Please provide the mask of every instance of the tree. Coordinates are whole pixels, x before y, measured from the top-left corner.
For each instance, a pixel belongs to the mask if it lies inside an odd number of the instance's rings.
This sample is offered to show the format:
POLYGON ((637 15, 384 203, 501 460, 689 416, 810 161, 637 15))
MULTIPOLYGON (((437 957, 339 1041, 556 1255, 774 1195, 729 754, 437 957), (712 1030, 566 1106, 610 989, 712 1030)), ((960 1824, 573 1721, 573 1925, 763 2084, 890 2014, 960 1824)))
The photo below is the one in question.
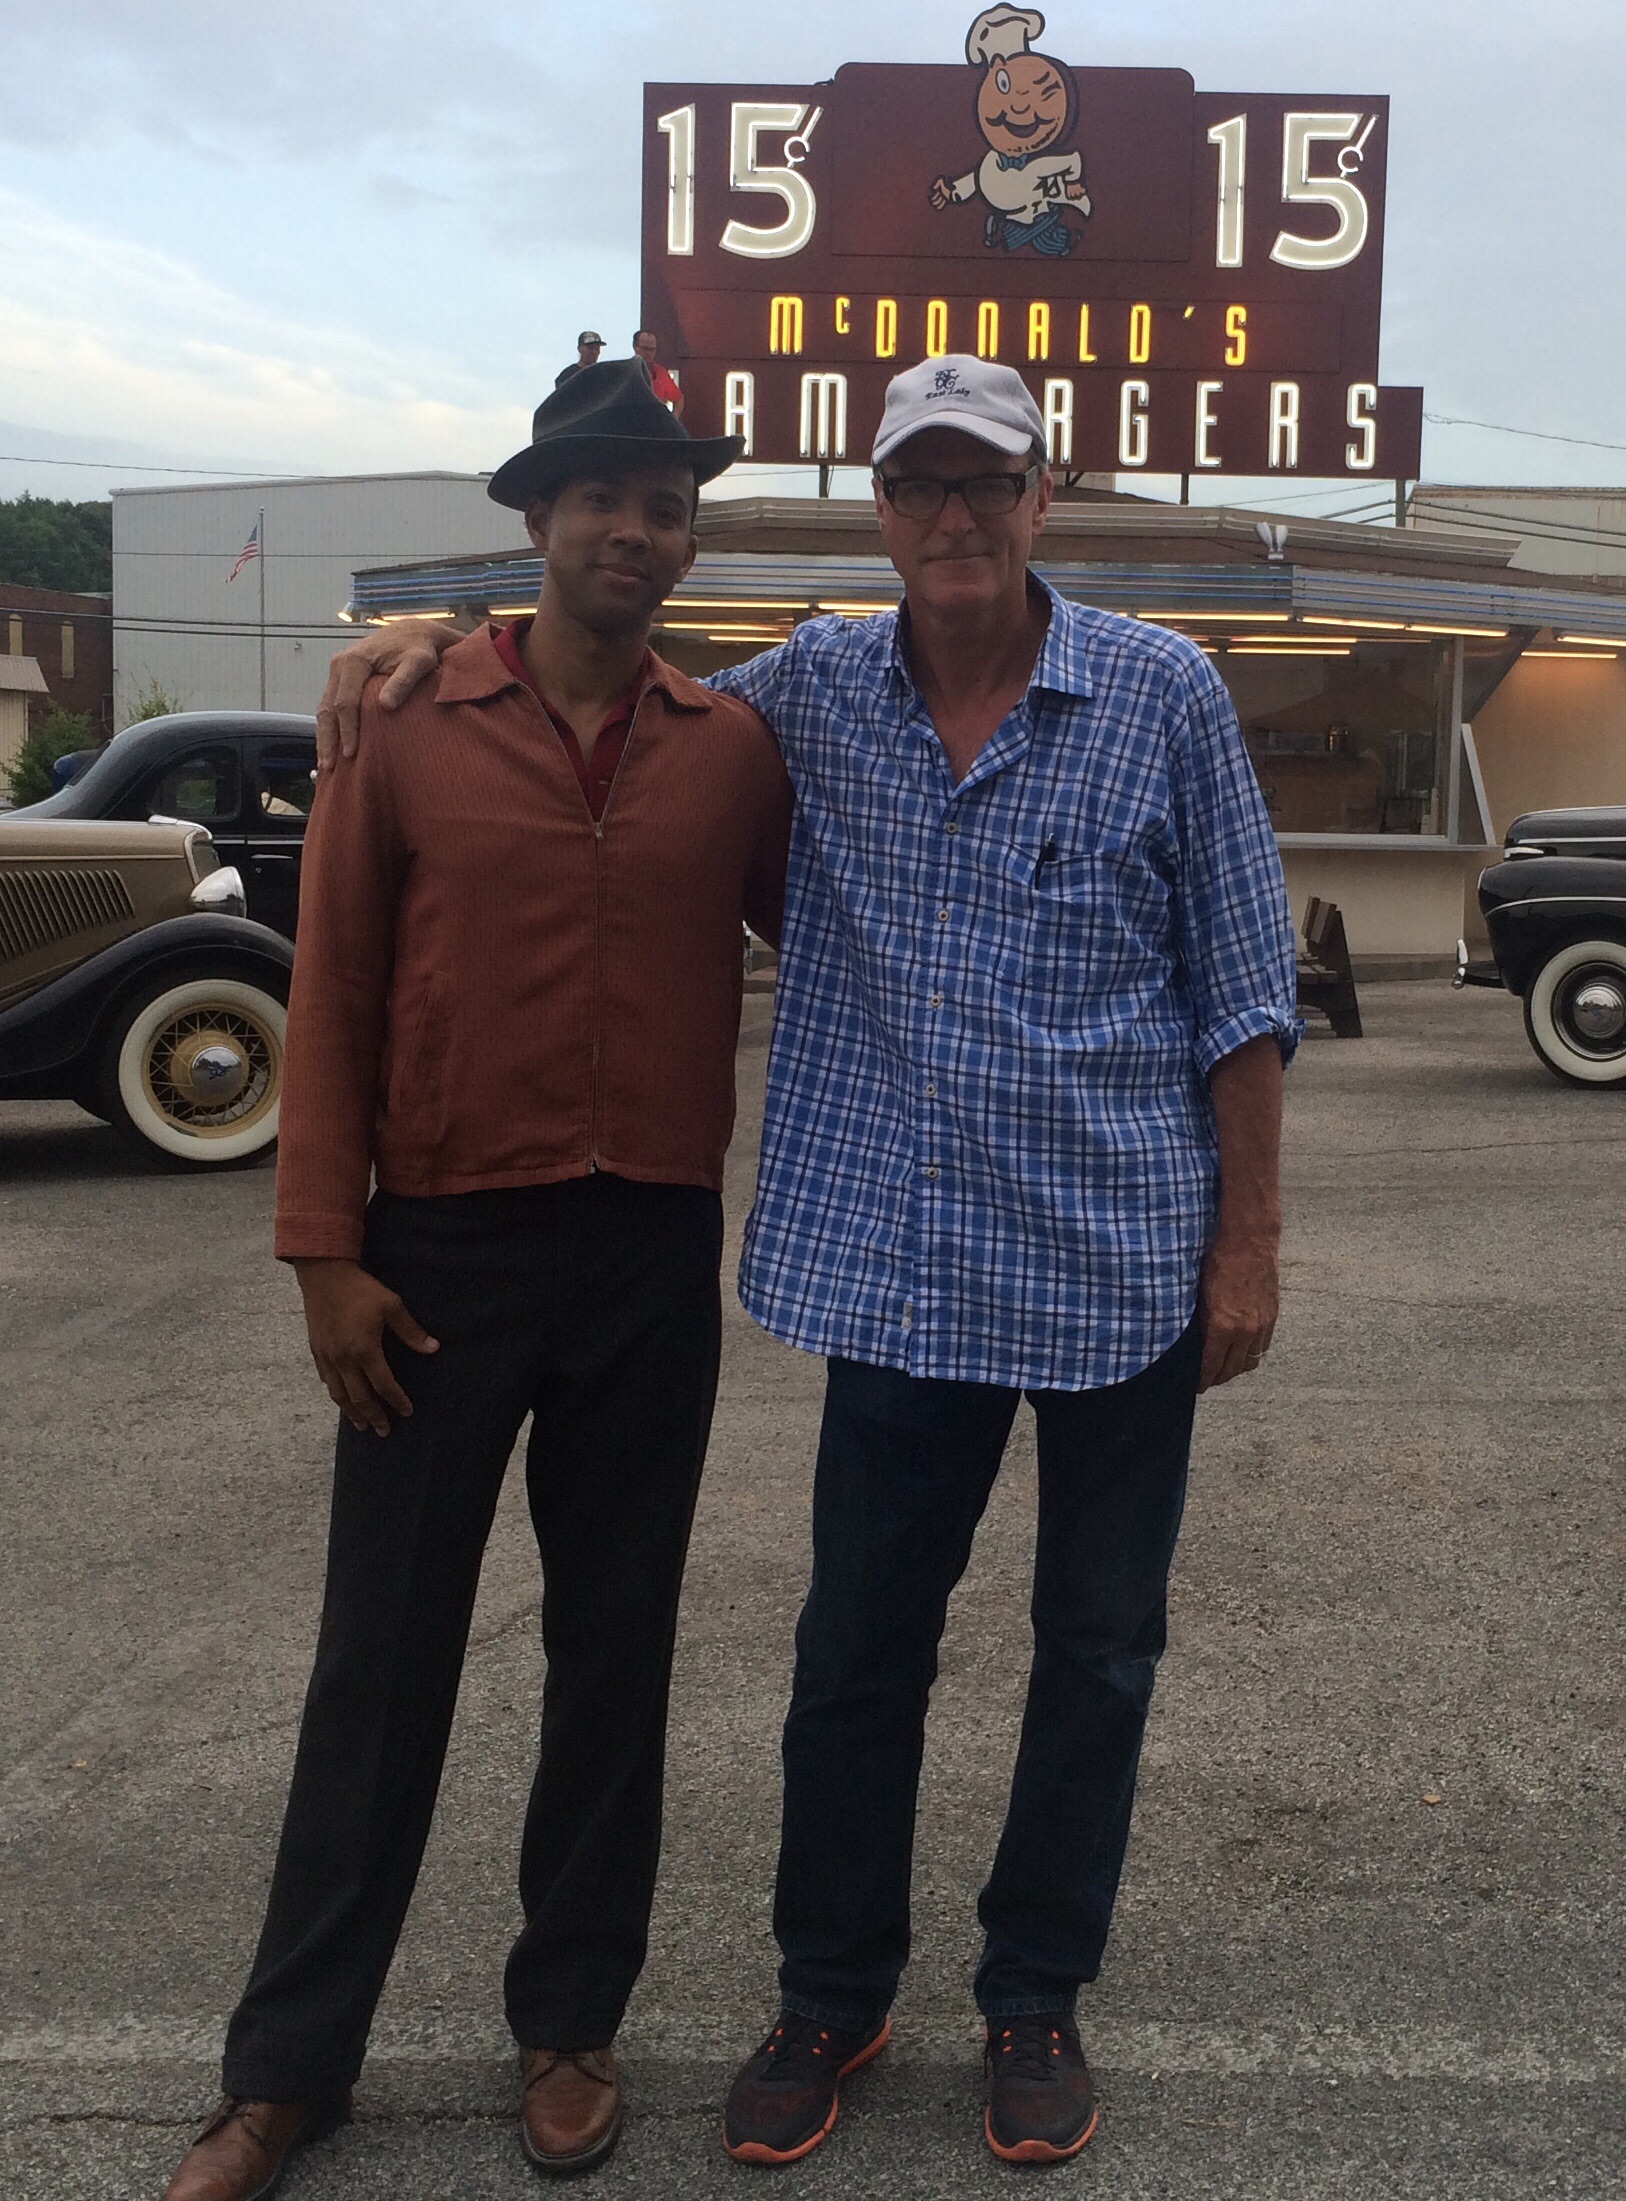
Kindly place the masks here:
POLYGON ((171 696, 161 688, 156 676, 151 676, 146 687, 137 692, 134 704, 126 719, 127 725, 177 713, 184 707, 179 698, 171 696))
POLYGON ((4 770, 14 806, 20 808, 42 800, 55 791, 50 768, 59 757, 96 746, 89 714, 53 708, 32 724, 14 759, 4 770))
POLYGON ((0 583, 101 594, 111 592, 111 504, 36 498, 26 493, 16 500, 0 500, 0 583))

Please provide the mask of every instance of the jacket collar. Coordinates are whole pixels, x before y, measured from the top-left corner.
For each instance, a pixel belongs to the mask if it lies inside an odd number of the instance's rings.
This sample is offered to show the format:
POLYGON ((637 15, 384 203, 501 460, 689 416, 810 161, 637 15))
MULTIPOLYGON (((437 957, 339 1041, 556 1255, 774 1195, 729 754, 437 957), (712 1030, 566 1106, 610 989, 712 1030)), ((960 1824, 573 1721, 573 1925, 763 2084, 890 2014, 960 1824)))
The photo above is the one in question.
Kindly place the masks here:
MULTIPOLYGON (((519 684, 496 650, 491 625, 483 624, 451 646, 441 658, 435 696, 436 704, 449 705, 486 700, 519 684)), ((703 712, 713 708, 716 700, 711 693, 650 651, 646 657, 647 687, 659 688, 670 705, 678 711, 703 712)))

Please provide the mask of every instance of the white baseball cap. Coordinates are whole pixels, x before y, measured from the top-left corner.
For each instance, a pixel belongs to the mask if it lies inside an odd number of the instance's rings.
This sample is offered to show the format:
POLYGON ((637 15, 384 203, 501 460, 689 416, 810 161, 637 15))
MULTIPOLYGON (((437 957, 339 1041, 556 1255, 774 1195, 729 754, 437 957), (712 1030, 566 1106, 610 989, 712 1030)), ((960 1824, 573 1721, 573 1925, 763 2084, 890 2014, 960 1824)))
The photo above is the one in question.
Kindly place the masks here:
POLYGON ((871 454, 875 467, 904 441, 927 428, 946 427, 965 433, 1011 457, 1045 445, 1044 424, 1038 406, 1018 373, 1012 368, 966 355, 951 354, 928 359, 894 376, 887 388, 882 419, 871 454))

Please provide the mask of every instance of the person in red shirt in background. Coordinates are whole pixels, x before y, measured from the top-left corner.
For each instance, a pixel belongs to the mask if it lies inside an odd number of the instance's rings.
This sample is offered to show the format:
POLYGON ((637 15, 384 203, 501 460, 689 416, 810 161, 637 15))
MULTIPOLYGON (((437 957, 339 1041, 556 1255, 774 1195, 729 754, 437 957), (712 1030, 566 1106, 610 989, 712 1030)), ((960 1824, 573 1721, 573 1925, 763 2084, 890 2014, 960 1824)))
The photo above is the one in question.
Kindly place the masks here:
POLYGON ((693 439, 656 398, 636 362, 588 365, 537 408, 531 444, 491 477, 492 499, 520 513, 545 565, 536 617, 464 635, 380 739, 376 681, 360 705, 368 737, 356 767, 322 774, 306 842, 282 1103, 275 1251, 297 1271, 316 1368, 340 1410, 322 1622, 275 1872, 254 1970, 226 2034, 223 2101, 171 2180, 165 2201, 264 2201, 292 2150, 343 2122, 430 1828, 486 1539, 513 1445, 528 1413, 527 1488, 544 1575, 541 1747, 519 1854, 523 1926, 505 1968, 505 2012, 521 2051, 523 2152, 540 2171, 583 2171, 609 2155, 622 2122, 613 2040, 644 1956, 660 1839, 666 1712, 679 1590, 718 1374, 722 1169, 733 1117, 743 921, 777 938, 792 792, 772 737, 754 710, 687 680, 648 648, 654 612, 694 561, 697 489, 740 455, 738 438, 693 439))
POLYGON ((675 417, 681 418, 684 408, 683 392, 674 378, 657 359, 658 339, 653 331, 637 330, 633 338, 634 354, 644 365, 657 398, 671 409, 675 417))

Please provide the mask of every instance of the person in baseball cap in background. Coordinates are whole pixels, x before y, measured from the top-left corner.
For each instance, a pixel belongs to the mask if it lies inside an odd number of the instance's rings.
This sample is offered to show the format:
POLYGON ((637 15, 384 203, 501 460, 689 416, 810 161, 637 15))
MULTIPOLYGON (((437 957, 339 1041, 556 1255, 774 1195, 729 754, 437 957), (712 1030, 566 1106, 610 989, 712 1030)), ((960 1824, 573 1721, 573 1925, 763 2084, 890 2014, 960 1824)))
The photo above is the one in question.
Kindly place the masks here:
POLYGON ((589 329, 581 332, 577 338, 578 351, 577 358, 560 371, 555 380, 554 389, 561 388, 585 368, 598 363, 604 342, 602 335, 589 329))
MULTIPOLYGON (((1228 694, 1205 655, 1183 635, 1064 600, 1030 567, 1053 495, 1041 412, 1013 368, 953 354, 911 366, 891 380, 871 457, 878 531, 905 588, 898 613, 808 619, 782 644, 708 682, 751 704, 776 735, 797 795, 759 1173, 739 1279, 744 1307, 772 1336, 828 1360, 813 1498, 811 1583, 797 1628, 776 1901, 781 2014, 729 2090, 723 2143, 740 2163, 780 2165, 813 2151, 835 2126, 841 2080, 881 2051, 910 1942, 909 1889, 924 1726, 945 1618, 1024 1396, 1037 1421, 1038 1507, 1027 1702, 1004 1826, 978 1909, 985 1940, 973 1990, 985 2024, 987 2145, 1005 2162, 1056 2163, 1083 2149, 1098 2121, 1075 2005, 1103 1958, 1126 1842, 1180 1516, 1196 1394, 1258 1368, 1276 1323, 1281 1073, 1298 1040, 1293 933, 1275 843, 1228 694)), ((318 724, 330 758, 362 672, 389 669, 405 694, 440 635, 395 627, 339 661, 318 724)))

